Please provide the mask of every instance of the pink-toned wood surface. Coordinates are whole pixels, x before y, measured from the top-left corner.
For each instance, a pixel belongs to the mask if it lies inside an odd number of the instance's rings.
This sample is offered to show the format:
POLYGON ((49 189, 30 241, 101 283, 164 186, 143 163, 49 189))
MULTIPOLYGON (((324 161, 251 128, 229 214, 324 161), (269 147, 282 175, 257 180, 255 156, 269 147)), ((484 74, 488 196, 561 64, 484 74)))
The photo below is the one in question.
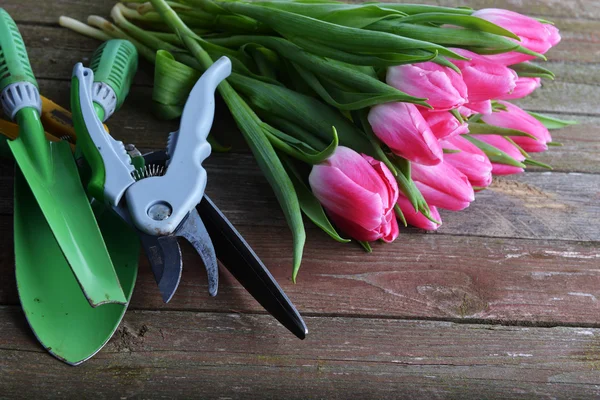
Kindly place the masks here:
MULTIPOLYGON (((205 163, 210 177, 207 191, 246 238, 305 317, 311 333, 300 343, 266 313, 224 269, 218 298, 207 296, 205 275, 194 254, 184 246, 184 272, 180 289, 171 303, 163 305, 146 260, 140 258, 140 273, 129 312, 114 338, 96 357, 79 367, 67 367, 48 355, 33 337, 19 306, 15 280, 12 235, 12 162, 0 163, 0 399, 57 397, 130 398, 504 398, 592 398, 600 396, 600 224, 600 142, 597 125, 600 121, 600 2, 568 0, 478 0, 466 1, 438 0, 442 6, 502 7, 554 20, 563 35, 563 42, 549 54, 548 66, 558 76, 520 104, 527 109, 565 118, 576 118, 581 124, 554 133, 554 139, 565 144, 538 157, 556 168, 551 172, 536 169, 517 177, 499 179, 465 212, 443 214, 444 226, 434 235, 407 228, 393 245, 375 244, 373 254, 366 254, 356 245, 335 243, 307 222, 308 239, 298 284, 291 283, 291 238, 277 202, 221 102, 213 130, 218 138, 234 147, 229 154, 215 154, 205 163)), ((0 6, 6 8, 20 25, 42 93, 67 106, 71 65, 88 57, 98 43, 58 27, 57 18, 64 14, 83 20, 90 14, 107 16, 114 1, 61 0, 47 3, 30 0, 3 0, 0 6)), ((111 121, 111 132, 121 139, 145 149, 163 148, 176 123, 156 121, 151 112, 152 67, 142 62, 129 99, 111 121)))

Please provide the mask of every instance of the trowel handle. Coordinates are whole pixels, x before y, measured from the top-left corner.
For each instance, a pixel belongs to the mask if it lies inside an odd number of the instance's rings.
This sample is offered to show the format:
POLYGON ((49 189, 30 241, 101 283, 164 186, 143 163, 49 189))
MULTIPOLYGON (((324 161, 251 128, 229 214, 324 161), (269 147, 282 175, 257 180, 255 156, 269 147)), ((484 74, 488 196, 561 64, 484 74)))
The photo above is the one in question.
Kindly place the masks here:
POLYGON ((0 8, 0 92, 13 83, 28 82, 37 87, 37 83, 33 74, 22 37, 14 21, 4 9, 0 8))
POLYGON ((41 102, 38 90, 37 82, 32 71, 29 60, 22 37, 14 21, 6 11, 0 8, 0 98, 5 114, 12 119, 15 119, 18 112, 22 109, 32 107, 41 113, 41 102))
POLYGON ((40 117, 42 107, 36 79, 33 73, 22 37, 14 21, 6 11, 0 8, 0 102, 6 115, 17 122, 19 126, 19 139, 23 141, 25 150, 39 171, 48 172, 51 164, 50 150, 48 142, 45 137, 40 117))
POLYGON ((104 121, 109 118, 112 113, 120 108, 124 101, 128 93, 135 74, 137 69, 138 59, 137 51, 134 45, 127 40, 113 39, 103 43, 93 54, 90 66, 94 73, 93 101, 100 119, 104 121))

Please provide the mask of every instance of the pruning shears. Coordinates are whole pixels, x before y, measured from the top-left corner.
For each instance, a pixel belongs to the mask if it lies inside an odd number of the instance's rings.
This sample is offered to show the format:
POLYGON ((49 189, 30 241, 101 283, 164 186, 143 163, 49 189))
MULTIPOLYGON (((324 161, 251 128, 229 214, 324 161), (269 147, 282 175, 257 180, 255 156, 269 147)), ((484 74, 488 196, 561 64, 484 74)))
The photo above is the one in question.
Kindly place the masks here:
POLYGON ((300 338, 304 338, 307 332, 306 325, 296 309, 260 260, 236 230, 209 198, 204 195, 208 175, 201 163, 211 154, 211 148, 206 139, 212 126, 215 109, 214 93, 219 83, 231 74, 231 61, 223 56, 206 70, 191 90, 183 111, 179 129, 170 133, 166 150, 147 154, 142 158, 143 164, 133 162, 141 155, 134 146, 116 140, 104 129, 102 122, 121 106, 128 92, 137 64, 137 52, 130 42, 122 40, 109 40, 94 53, 90 69, 79 63, 74 67, 72 78, 71 105, 75 129, 82 152, 92 171, 87 188, 90 195, 106 204, 138 233, 149 260, 164 301, 168 302, 174 294, 180 281, 182 264, 178 238, 182 237, 192 244, 202 260, 208 275, 208 292, 214 297, 218 292, 218 257, 232 274, 273 316, 300 338))

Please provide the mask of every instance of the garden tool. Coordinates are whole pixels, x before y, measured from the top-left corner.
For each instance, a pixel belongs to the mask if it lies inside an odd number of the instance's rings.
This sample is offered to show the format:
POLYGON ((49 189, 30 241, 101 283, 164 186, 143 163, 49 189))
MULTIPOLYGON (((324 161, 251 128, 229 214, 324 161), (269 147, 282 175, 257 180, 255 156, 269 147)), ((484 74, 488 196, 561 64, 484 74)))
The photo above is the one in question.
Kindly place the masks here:
MULTIPOLYGON (((53 233, 53 238, 43 237, 57 242, 83 293, 93 307, 107 303, 125 304, 127 300, 119 281, 81 181, 68 143, 64 141, 51 142, 46 139, 40 119, 41 102, 36 81, 31 69, 22 38, 14 22, 5 10, 0 9, 0 99, 5 114, 19 125, 19 136, 8 143, 20 171, 15 176, 15 186, 29 185, 30 191, 21 190, 15 191, 15 204, 31 204, 32 200, 38 204, 48 227, 53 233), (21 198, 32 194, 35 199, 21 198)), ((15 262, 17 270, 28 261, 31 250, 29 241, 15 241, 15 262)), ((44 229, 37 226, 33 228, 26 213, 15 213, 15 231, 21 232, 28 229, 44 229)))
MULTIPOLYGON (((102 44, 93 54, 90 71, 93 73, 91 93, 91 106, 89 110, 93 110, 93 116, 100 120, 107 120, 115 111, 120 108, 129 91, 137 66, 137 51, 131 43, 125 40, 112 39, 102 44)), ((176 239, 158 241, 159 237, 136 230, 153 270, 163 270, 165 265, 171 266, 166 270, 175 271, 175 274, 167 274, 163 280, 160 287, 168 287, 179 283, 182 265, 180 248, 176 239)), ((125 162, 132 166, 134 173, 138 175, 151 173, 144 166, 143 158, 138 150, 132 145, 124 146, 122 142, 117 142, 113 140, 125 162)), ((74 119, 79 131, 83 123, 79 95, 79 81, 74 81, 71 94, 74 111, 74 115, 67 114, 69 121, 74 119)), ((130 217, 126 209, 122 207, 114 209, 125 221, 130 221, 130 217)), ((88 136, 84 134, 79 144, 84 150, 90 143, 84 139, 88 136)), ((95 187, 94 179, 98 178, 98 174, 92 174, 88 187, 95 187)), ((175 290, 165 289, 170 295, 164 302, 169 301, 175 290)), ((108 135, 107 128, 103 126, 103 130, 108 135)))
MULTIPOLYGON (((213 244, 217 258, 254 298, 273 316, 285 327, 298 337, 304 339, 308 331, 302 317, 260 259, 241 235, 208 196, 205 194, 196 208, 203 222, 209 237, 213 244)), ((146 164, 161 169, 163 169, 169 157, 165 151, 157 151, 144 155, 146 164)), ((165 257, 172 258, 166 250, 165 257)), ((165 273, 170 266, 165 265, 165 273)), ((167 236, 160 241, 167 240, 167 236)), ((159 277, 162 271, 158 271, 159 277)))
MULTIPOLYGON (((20 253, 17 261, 16 276, 19 298, 27 320, 36 337, 46 350, 60 360, 71 365, 77 365, 92 357, 108 342, 119 325, 126 311, 127 304, 106 304, 93 308, 85 297, 48 224, 30 188, 17 169, 15 183, 15 219, 23 222, 15 224, 14 239, 16 248, 27 248, 28 251, 20 253)), ((139 243, 135 234, 123 221, 102 204, 95 202, 94 212, 127 301, 131 298, 138 269, 139 243)))
MULTIPOLYGON (((210 146, 206 140, 214 118, 214 92, 218 84, 231 73, 231 62, 225 56, 213 64, 201 77, 191 91, 183 111, 179 130, 170 134, 166 151, 147 154, 145 168, 135 168, 125 155, 125 146, 111 137, 101 126, 101 119, 94 113, 93 88, 95 78, 94 71, 79 64, 74 67, 71 98, 74 125, 84 155, 92 169, 92 178, 88 186, 88 192, 97 199, 101 199, 138 232, 142 240, 158 240, 162 247, 161 260, 175 260, 177 256, 170 253, 181 251, 172 246, 180 236, 190 242, 202 259, 207 272, 209 293, 216 296, 218 285, 218 256, 232 274, 273 316, 300 338, 304 338, 307 330, 302 318, 262 263, 235 229, 212 202, 204 194, 206 183, 206 172, 200 163, 210 155, 210 146), (206 221, 206 226, 200 217, 199 210, 206 221), (213 246, 212 235, 216 240, 213 246)), ((182 267, 181 262, 150 263, 164 301, 168 301, 173 295, 179 283, 182 267)), ((120 91, 112 88, 111 95, 119 101, 120 91)))
MULTIPOLYGON (((71 365, 78 365, 96 354, 109 340, 123 318, 127 305, 107 304, 92 309, 79 288, 76 281, 56 242, 52 238, 52 231, 45 225, 42 230, 20 229, 15 232, 15 242, 30 242, 30 251, 17 269, 17 282, 22 305, 28 321, 34 333, 40 342, 52 355, 71 365)), ((95 201, 92 205, 116 271, 128 301, 131 297, 137 273, 139 245, 135 232, 130 228, 115 214, 107 210, 105 204, 95 201)), ((50 126, 54 134, 64 140, 72 141, 76 140, 71 113, 49 100, 42 98, 42 118, 46 127, 50 126)), ((15 204, 15 212, 20 219, 26 213, 30 227, 40 225, 43 215, 35 201, 15 204)), ((98 53, 106 54, 128 44, 125 40, 108 43, 108 50, 103 46, 98 53)), ((33 200, 26 184, 17 184, 15 189, 20 197, 33 200)), ((138 151, 132 148, 129 153, 134 165, 143 166, 143 159, 138 151)), ((14 136, 18 134, 14 126, 0 122, 0 132, 14 136)), ((172 250, 167 248, 167 252, 175 257, 174 262, 180 262, 179 246, 176 241, 172 250)), ((128 86, 135 69, 131 68, 121 77, 128 86)), ((86 176, 86 163, 79 163, 81 176, 86 176)), ((130 57, 133 63, 137 56, 134 50, 130 57)), ((57 141, 57 137, 47 134, 50 140, 57 141)), ((96 63, 100 70, 106 67, 101 63, 96 63)), ((159 246, 150 240, 148 246, 159 246)))
MULTIPOLYGON (((94 88, 95 72, 79 63, 74 67, 71 98, 73 119, 81 149, 91 168, 92 174, 87 191, 95 198, 108 204, 125 220, 131 223, 143 235, 174 242, 178 236, 189 241, 203 260, 208 274, 209 292, 212 296, 216 295, 218 286, 218 267, 212 243, 195 208, 202 198, 206 182, 206 172, 200 163, 210 154, 210 146, 206 140, 214 115, 214 92, 219 82, 229 75, 231 68, 230 59, 224 58, 219 61, 201 77, 191 93, 182 117, 180 130, 170 135, 168 146, 169 159, 165 168, 151 167, 136 169, 127 155, 124 144, 115 140, 102 127, 101 121, 93 110, 98 107, 92 95, 100 90, 94 88)), ((159 287, 164 287, 163 282, 168 282, 171 294, 177 286, 181 275, 181 264, 166 270, 159 279, 159 287)), ((114 99, 114 104, 103 105, 103 110, 112 112, 122 99, 121 87, 105 85, 103 89, 110 93, 102 97, 114 99)), ((170 298, 163 291, 163 299, 170 298)))
MULTIPOLYGON (((71 365, 78 365, 96 354, 109 340, 119 325, 126 311, 127 304, 105 304, 93 309, 82 292, 72 271, 44 218, 43 214, 24 179, 18 170, 15 185, 15 219, 24 222, 15 226, 15 247, 29 250, 21 255, 16 270, 17 285, 21 303, 28 322, 38 340, 52 355, 71 365)), ((138 269, 139 245, 135 232, 101 203, 93 202, 93 210, 128 303, 132 295, 138 269)), ((73 143, 76 139, 70 113, 50 100, 42 98, 42 111, 41 118, 46 128, 50 128, 55 136, 46 132, 46 137, 52 141, 65 140, 73 143)), ((14 140, 18 134, 16 125, 0 120, 0 131, 14 140)), ((80 163, 80 172, 85 172, 86 163, 80 163)), ((141 158, 133 151, 134 159, 141 158)))

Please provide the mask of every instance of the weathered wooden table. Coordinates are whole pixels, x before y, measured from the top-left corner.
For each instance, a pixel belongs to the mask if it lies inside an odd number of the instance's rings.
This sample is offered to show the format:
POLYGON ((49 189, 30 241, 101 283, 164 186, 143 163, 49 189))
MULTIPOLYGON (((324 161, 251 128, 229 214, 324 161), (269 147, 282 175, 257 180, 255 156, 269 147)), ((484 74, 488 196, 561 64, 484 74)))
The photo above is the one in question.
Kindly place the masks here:
MULTIPOLYGON (((549 66, 558 76, 521 104, 527 109, 579 120, 581 124, 553 134, 564 145, 539 157, 556 168, 551 172, 536 170, 515 178, 497 179, 491 189, 477 195, 477 201, 464 213, 444 213, 444 226, 434 235, 406 229, 393 245, 374 245, 374 253, 368 256, 357 246, 337 244, 308 224, 308 241, 298 284, 290 283, 291 238, 272 193, 243 144, 229 115, 222 111, 213 129, 235 148, 228 154, 214 154, 206 163, 210 179, 207 191, 260 255, 305 317, 311 333, 304 342, 296 339, 270 317, 224 270, 218 298, 207 297, 205 274, 190 251, 184 249, 185 268, 180 289, 171 303, 163 305, 146 260, 141 260, 140 275, 130 309, 114 338, 96 357, 79 367, 68 367, 46 354, 30 332, 18 302, 13 270, 12 215, 13 164, 4 162, 0 165, 0 398, 64 397, 115 398, 191 397, 200 398, 534 398, 587 398, 600 396, 600 224, 600 140, 597 126, 600 122, 600 1, 554 0, 472 0, 468 1, 438 0, 438 4, 504 7, 553 20, 560 27, 564 42, 551 52, 549 66)), ((63 14, 84 20, 89 14, 108 15, 113 1, 62 0, 58 1, 4 0, 0 2, 20 25, 43 94, 67 106, 71 66, 88 58, 98 43, 58 27, 57 18, 63 14)), ((143 63, 127 103, 110 124, 117 136, 147 149, 162 148, 174 124, 155 121, 150 110, 152 67, 143 63)))

